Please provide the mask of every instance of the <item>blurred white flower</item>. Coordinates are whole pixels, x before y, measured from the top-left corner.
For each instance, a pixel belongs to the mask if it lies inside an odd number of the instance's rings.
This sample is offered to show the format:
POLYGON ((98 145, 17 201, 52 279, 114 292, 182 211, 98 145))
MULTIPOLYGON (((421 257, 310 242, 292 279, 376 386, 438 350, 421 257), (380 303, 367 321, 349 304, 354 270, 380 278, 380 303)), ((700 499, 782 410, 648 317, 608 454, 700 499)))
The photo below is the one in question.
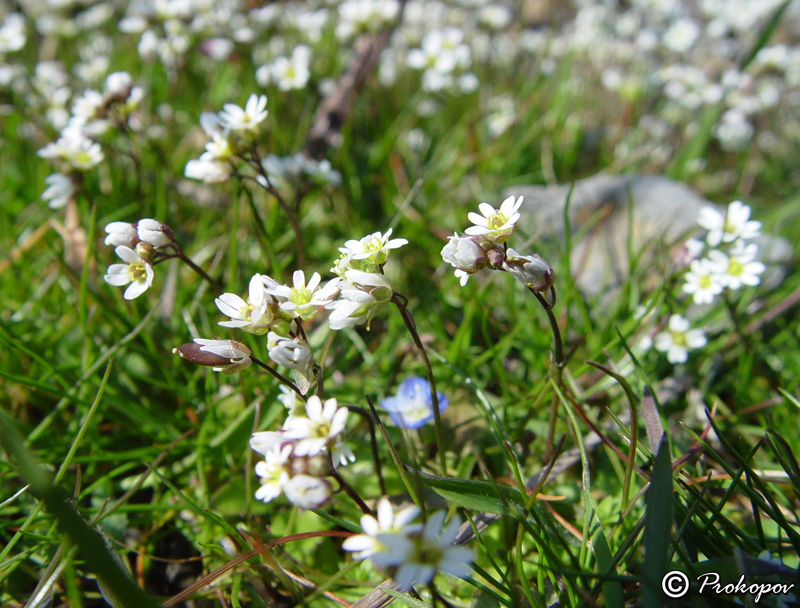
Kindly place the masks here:
POLYGON ((5 53, 17 51, 24 47, 26 40, 25 21, 23 16, 18 13, 9 13, 4 16, 0 30, 0 53, 5 53))
POLYGON ((759 275, 765 271, 765 265, 755 260, 758 250, 757 244, 745 245, 743 241, 737 241, 728 255, 718 250, 712 250, 708 254, 712 270, 717 274, 722 285, 733 290, 739 289, 743 285, 756 286, 760 281, 759 275))
POLYGON ((184 170, 184 174, 186 178, 199 180, 206 184, 224 183, 230 179, 232 168, 227 162, 217 161, 207 157, 205 152, 200 159, 190 160, 188 161, 184 170))
POLYGON ((502 267, 519 281, 529 288, 538 291, 545 291, 555 284, 555 273, 548 263, 540 256, 535 254, 531 256, 523 256, 519 254, 513 248, 508 248, 506 254, 506 259, 502 267))
POLYGON ((751 208, 740 201, 733 201, 728 207, 724 215, 712 207, 705 207, 700 210, 697 222, 703 228, 709 231, 706 240, 711 247, 715 247, 722 243, 731 243, 739 239, 749 239, 758 235, 761 227, 760 222, 750 220, 751 208))
POLYGON ((104 280, 109 284, 115 286, 129 285, 123 295, 124 299, 129 300, 135 299, 147 290, 152 284, 154 277, 154 272, 151 264, 144 260, 131 248, 123 245, 115 248, 115 253, 126 263, 122 264, 113 264, 108 267, 104 280))
POLYGON ((441 528, 446 515, 444 511, 438 511, 429 516, 421 535, 378 534, 377 539, 386 546, 386 551, 375 554, 399 567, 394 577, 399 589, 406 590, 417 584, 426 584, 430 582, 437 571, 444 571, 460 578, 466 578, 470 573, 469 565, 474 555, 470 549, 453 545, 460 523, 459 517, 453 517, 443 531, 441 528))
POLYGON ((259 479, 261 484, 255 494, 255 498, 264 502, 269 502, 280 495, 283 491, 290 478, 289 473, 289 461, 292 451, 292 446, 277 447, 266 452, 264 460, 256 463, 255 472, 259 479))
POLYGON ((654 346, 657 351, 666 353, 668 361, 673 364, 684 363, 688 360, 688 350, 700 348, 706 345, 707 341, 701 329, 689 329, 689 322, 679 314, 673 314, 670 318, 668 324, 668 330, 657 334, 654 339, 654 346))
POLYGON ((714 136, 719 140, 722 147, 725 151, 738 151, 743 149, 751 139, 754 132, 754 128, 747 120, 746 116, 741 110, 732 108, 728 110, 721 116, 720 120, 713 130, 714 136))
POLYGON ((397 17, 399 10, 399 3, 395 0, 345 0, 338 4, 338 21, 335 31, 336 37, 343 41, 365 32, 374 32, 389 24, 397 17))
POLYGON ((330 483, 327 479, 304 474, 298 474, 293 476, 283 485, 283 491, 287 499, 299 508, 306 509, 313 509, 318 508, 327 502, 332 495, 332 489, 330 483))
POLYGON ((45 178, 45 182, 48 186, 41 195, 42 199, 48 202, 48 206, 52 209, 59 209, 65 206, 69 200, 73 197, 76 191, 76 187, 73 181, 70 177, 57 173, 55 173, 45 178))
POLYGON ((295 456, 302 457, 314 456, 334 446, 339 436, 344 430, 348 412, 346 407, 339 408, 335 398, 327 399, 324 405, 318 396, 314 395, 308 399, 305 406, 306 416, 288 418, 284 425, 284 432, 286 437, 294 442, 293 452, 295 456))
POLYGON ((69 125, 61 131, 61 135, 57 141, 49 144, 39 150, 36 154, 43 158, 65 161, 72 168, 81 171, 86 171, 98 165, 105 158, 100 145, 84 136, 80 129, 69 125))
POLYGON ((676 53, 685 53, 693 46, 698 37, 700 31, 698 25, 691 19, 685 18, 677 21, 665 32, 662 39, 665 46, 676 53))
POLYGON ((260 128, 261 123, 266 119, 268 112, 266 108, 268 98, 264 95, 251 94, 247 101, 244 109, 232 103, 227 103, 223 105, 223 110, 219 112, 219 117, 223 125, 227 128, 233 131, 251 134, 257 133, 260 128))
POLYGON ((392 505, 387 497, 381 497, 377 504, 377 518, 366 514, 361 517, 360 522, 363 533, 348 538, 343 542, 342 547, 345 551, 351 551, 355 559, 361 560, 371 557, 380 566, 380 558, 376 558, 376 554, 385 550, 385 546, 377 538, 379 534, 393 534, 406 535, 419 533, 423 526, 419 523, 410 523, 419 515, 420 511, 416 505, 409 506, 395 513, 392 505))
POLYGON ((276 83, 280 91, 286 91, 305 88, 310 77, 309 67, 311 59, 311 48, 305 45, 300 45, 294 48, 291 57, 279 56, 271 63, 263 66, 256 71, 256 80, 260 86, 266 86, 270 83, 276 83))
POLYGON ((693 296, 694 303, 699 305, 712 303, 715 296, 721 293, 723 289, 723 283, 713 264, 708 259, 696 260, 691 261, 690 270, 685 277, 685 282, 682 288, 684 292, 693 296))

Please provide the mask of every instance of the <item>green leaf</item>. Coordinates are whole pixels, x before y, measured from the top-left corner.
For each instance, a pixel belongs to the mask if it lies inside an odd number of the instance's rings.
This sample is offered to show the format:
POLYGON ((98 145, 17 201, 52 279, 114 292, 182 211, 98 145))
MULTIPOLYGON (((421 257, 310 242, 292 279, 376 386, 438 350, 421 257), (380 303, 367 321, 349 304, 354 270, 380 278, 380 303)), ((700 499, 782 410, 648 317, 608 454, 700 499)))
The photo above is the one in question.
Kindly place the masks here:
POLYGON ((524 511, 525 501, 521 493, 515 488, 484 481, 442 477, 421 472, 406 466, 405 468, 413 475, 418 477, 419 481, 450 502, 467 509, 498 514, 508 514, 512 506, 521 513, 524 511))
POLYGON ((667 572, 669 561, 669 551, 673 513, 673 495, 671 461, 668 442, 662 440, 657 453, 646 499, 644 541, 644 556, 643 571, 647 576, 643 579, 642 608, 660 608, 662 601, 661 581, 667 572))

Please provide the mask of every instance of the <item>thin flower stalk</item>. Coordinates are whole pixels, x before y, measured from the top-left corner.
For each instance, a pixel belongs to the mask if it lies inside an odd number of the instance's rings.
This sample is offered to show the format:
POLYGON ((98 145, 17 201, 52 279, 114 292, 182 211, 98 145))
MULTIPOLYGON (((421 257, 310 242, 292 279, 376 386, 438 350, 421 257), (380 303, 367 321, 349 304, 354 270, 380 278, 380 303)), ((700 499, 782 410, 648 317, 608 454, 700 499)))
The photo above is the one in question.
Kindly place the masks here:
POLYGON ((397 307, 422 359, 430 389, 436 437, 437 451, 443 476, 447 475, 446 457, 441 416, 439 409, 439 401, 431 365, 423 344, 417 331, 413 317, 407 307, 407 298, 394 290, 391 300, 397 307))

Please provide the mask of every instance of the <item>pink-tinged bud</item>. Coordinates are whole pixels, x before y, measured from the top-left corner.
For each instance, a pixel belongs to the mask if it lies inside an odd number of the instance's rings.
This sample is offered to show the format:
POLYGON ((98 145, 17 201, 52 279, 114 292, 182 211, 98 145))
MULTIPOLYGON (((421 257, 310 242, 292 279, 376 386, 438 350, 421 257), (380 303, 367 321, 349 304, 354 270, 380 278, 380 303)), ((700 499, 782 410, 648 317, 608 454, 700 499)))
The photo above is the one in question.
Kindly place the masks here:
POLYGON ((495 269, 501 269, 505 260, 505 253, 500 249, 494 248, 487 251, 486 255, 489 263, 489 266, 495 269))
POLYGON ((149 244, 156 249, 171 244, 174 238, 174 233, 170 227, 154 219, 142 219, 137 223, 136 227, 139 240, 149 244))
POLYGON ((193 343, 184 344, 176 348, 172 352, 189 361, 199 365, 212 367, 214 371, 221 371, 229 374, 247 368, 251 363, 251 351, 242 343, 232 340, 210 340, 198 339, 193 343))
POLYGON ((545 291, 555 284, 556 279, 555 273, 548 263, 542 257, 535 254, 531 256, 521 256, 514 250, 509 248, 506 253, 506 259, 502 267, 519 281, 531 289, 538 291, 545 291))

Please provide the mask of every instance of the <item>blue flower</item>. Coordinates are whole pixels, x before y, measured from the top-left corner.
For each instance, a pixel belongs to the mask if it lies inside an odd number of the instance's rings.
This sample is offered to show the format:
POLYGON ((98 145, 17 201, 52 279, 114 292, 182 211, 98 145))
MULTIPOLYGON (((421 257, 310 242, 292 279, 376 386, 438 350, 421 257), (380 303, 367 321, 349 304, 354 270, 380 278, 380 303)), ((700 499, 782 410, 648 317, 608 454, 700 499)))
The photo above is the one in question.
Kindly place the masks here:
MULTIPOLYGON (((417 429, 434 419, 432 398, 427 380, 420 377, 409 377, 400 384, 397 395, 379 401, 380 407, 387 411, 395 425, 405 428, 417 429)), ((442 393, 437 391, 439 411, 443 412, 448 404, 448 400, 442 393)))

